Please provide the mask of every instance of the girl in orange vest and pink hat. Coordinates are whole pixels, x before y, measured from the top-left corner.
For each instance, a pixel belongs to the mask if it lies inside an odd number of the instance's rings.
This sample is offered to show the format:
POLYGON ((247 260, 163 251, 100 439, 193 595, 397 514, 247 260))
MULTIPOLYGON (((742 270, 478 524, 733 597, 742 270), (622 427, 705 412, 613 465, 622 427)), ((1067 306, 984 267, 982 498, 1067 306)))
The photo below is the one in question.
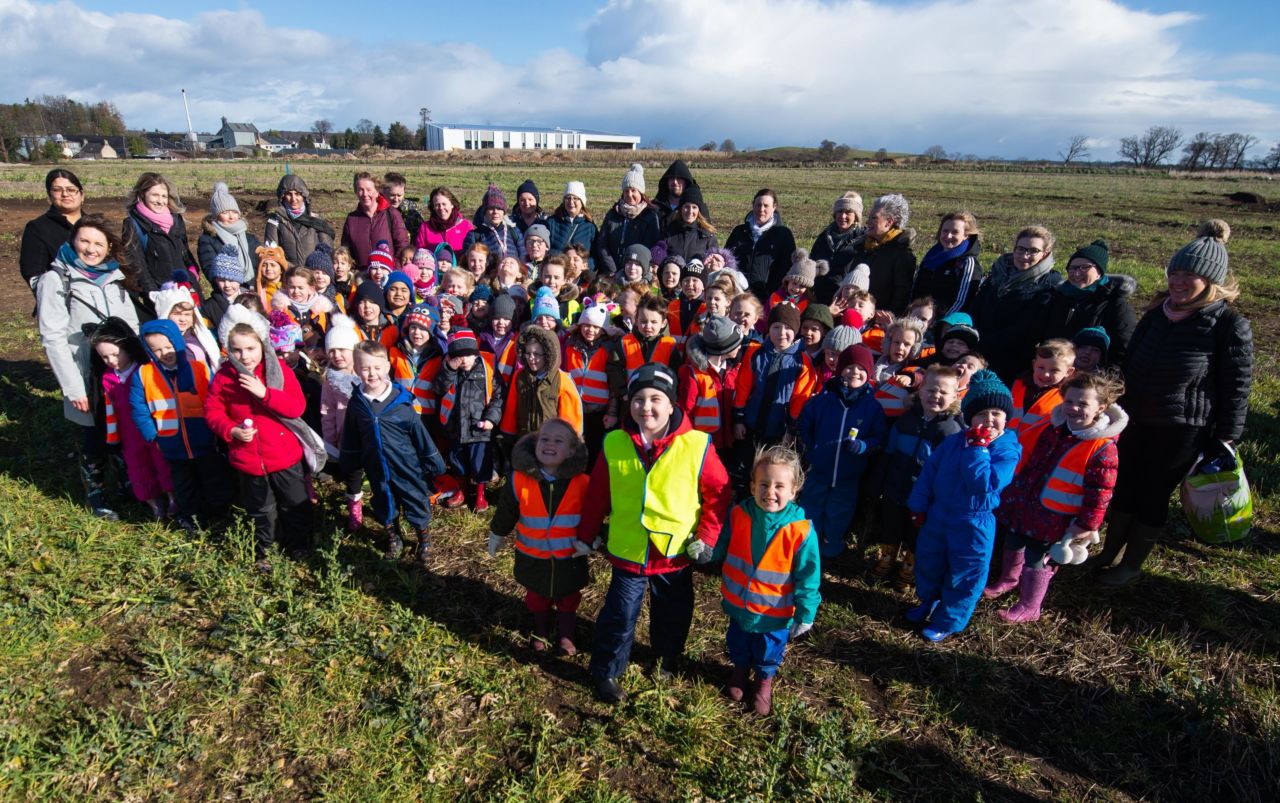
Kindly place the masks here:
POLYGON ((750 670, 756 674, 750 702, 755 713, 766 716, 771 710, 773 679, 780 666, 788 642, 810 631, 820 603, 821 570, 818 537, 813 524, 795 500, 805 478, 798 455, 789 448, 774 445, 757 453, 751 476, 751 496, 731 509, 723 536, 717 540, 712 561, 723 561, 721 590, 722 606, 730 621, 726 639, 733 670, 725 692, 732 701, 745 700, 750 670))
POLYGON ((511 453, 512 477, 501 491, 490 526, 488 552, 494 558, 506 537, 515 531, 514 578, 526 588, 525 603, 535 619, 531 644, 536 653, 547 650, 554 612, 560 652, 571 656, 577 652, 573 639, 577 622, 576 611, 582 599, 581 589, 589 583, 588 556, 591 547, 576 536, 588 484, 586 446, 572 424, 558 417, 546 420, 537 432, 527 434, 516 443, 511 453))
POLYGON ((1087 559, 1089 545, 1099 542, 1099 533, 1110 502, 1118 469, 1117 440, 1130 418, 1115 402, 1125 392, 1120 377, 1104 373, 1083 373, 1072 376, 1063 386, 1063 401, 1050 412, 1046 420, 1019 433, 1024 449, 1012 483, 1003 491, 996 517, 1004 536, 1001 573, 984 591, 985 598, 998 598, 1017 587, 1019 602, 998 614, 1008 623, 1036 621, 1050 581, 1059 566, 1082 563, 1087 559))

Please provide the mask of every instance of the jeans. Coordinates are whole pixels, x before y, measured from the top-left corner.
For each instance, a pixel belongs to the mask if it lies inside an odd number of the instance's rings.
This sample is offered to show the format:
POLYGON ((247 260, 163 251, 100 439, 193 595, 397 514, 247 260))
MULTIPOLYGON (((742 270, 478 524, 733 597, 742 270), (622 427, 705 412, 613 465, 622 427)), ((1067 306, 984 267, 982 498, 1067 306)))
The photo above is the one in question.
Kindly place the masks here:
POLYGON ((772 678, 777 671, 784 656, 789 637, 789 628, 785 627, 775 631, 760 633, 750 632, 740 627, 736 621, 730 618, 730 623, 726 636, 726 643, 731 663, 737 668, 753 668, 758 678, 772 678))
POLYGON ((692 620, 694 603, 691 566, 676 571, 657 575, 644 576, 613 568, 611 581, 603 607, 597 619, 595 631, 595 645, 589 667, 590 674, 598 680, 619 677, 626 671, 634 639, 636 624, 647 588, 650 595, 650 643, 665 667, 672 667, 683 653, 692 620))

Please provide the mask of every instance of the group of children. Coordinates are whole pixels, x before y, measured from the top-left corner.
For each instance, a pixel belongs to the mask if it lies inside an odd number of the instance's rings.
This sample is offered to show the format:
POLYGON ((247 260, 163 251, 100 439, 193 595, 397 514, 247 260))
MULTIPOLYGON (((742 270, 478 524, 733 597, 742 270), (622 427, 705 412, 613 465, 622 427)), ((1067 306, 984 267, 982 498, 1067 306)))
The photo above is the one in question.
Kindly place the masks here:
POLYGON ((133 491, 154 513, 192 529, 228 510, 227 471, 238 477, 240 503, 254 524, 260 566, 267 569, 273 544, 304 550, 312 532, 315 477, 323 472, 343 485, 349 530, 363 526, 366 482, 388 558, 399 559, 408 522, 418 563, 428 558, 432 504, 488 510, 487 487, 505 477, 491 521, 490 554, 514 533, 516 579, 526 588, 536 651, 548 649, 554 624, 558 649, 573 655, 577 611, 591 553, 600 549, 614 567, 609 596, 599 621, 591 671, 601 698, 616 702, 645 589, 652 599, 651 640, 666 672, 680 660, 692 615, 691 563, 721 563, 727 646, 734 668, 727 694, 767 714, 773 680, 787 643, 811 628, 819 606, 822 562, 837 559, 857 518, 865 540, 880 544, 871 575, 916 590, 920 603, 906 614, 932 642, 964 629, 979 599, 1018 591, 1019 601, 1000 615, 1009 622, 1033 621, 1061 556, 1097 538, 1115 476, 1115 440, 1128 419, 1114 403, 1123 388, 1097 364, 1108 348, 1102 329, 1040 344, 1026 376, 1007 389, 986 367, 979 334, 963 312, 936 320, 932 299, 918 299, 900 319, 877 310, 863 270, 853 270, 829 306, 813 301, 811 287, 828 266, 799 249, 779 291, 762 304, 725 250, 653 263, 644 245, 627 248, 617 277, 594 274, 585 254, 493 259, 479 243, 458 258, 447 248, 393 255, 379 242, 358 272, 348 252, 323 246, 293 267, 276 245, 260 247, 253 287, 234 253, 218 254, 207 274, 215 290, 203 304, 178 277, 154 296, 156 318, 138 327, 109 316, 91 336, 105 398, 108 433, 122 444, 133 491), (1001 565, 988 586, 988 566, 998 550, 1001 565))

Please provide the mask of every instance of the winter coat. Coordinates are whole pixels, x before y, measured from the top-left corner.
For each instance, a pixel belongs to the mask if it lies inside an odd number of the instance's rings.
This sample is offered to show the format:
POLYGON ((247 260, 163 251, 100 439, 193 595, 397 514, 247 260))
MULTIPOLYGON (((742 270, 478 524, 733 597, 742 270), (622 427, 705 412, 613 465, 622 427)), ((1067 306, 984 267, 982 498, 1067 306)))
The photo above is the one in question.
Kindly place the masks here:
MULTIPOLYGON (((733 494, 725 468, 714 448, 707 448, 698 478, 700 508, 689 511, 689 515, 696 518, 697 524, 692 536, 710 547, 715 547, 722 530, 733 494)), ((591 473, 582 519, 578 531, 578 539, 591 544, 601 532, 602 523, 613 507, 607 455, 602 450, 591 473)), ((645 447, 632 419, 627 416, 624 426, 641 460, 651 467, 676 437, 693 430, 689 420, 678 408, 673 411, 666 435, 655 440, 649 448, 645 447)), ((652 575, 677 571, 689 565, 689 560, 684 553, 667 558, 656 554, 650 549, 643 567, 623 561, 605 552, 605 556, 615 568, 631 574, 652 575)))
POLYGON ((330 368, 326 370, 320 397, 320 432, 330 458, 337 460, 340 455, 340 448, 346 416, 352 394, 358 391, 360 380, 353 374, 347 374, 330 368))
POLYGON ((561 369, 562 362, 559 341, 556 334, 531 324, 522 329, 517 341, 517 348, 534 340, 540 343, 546 356, 546 366, 541 375, 535 375, 522 366, 515 369, 503 406, 501 431, 508 435, 523 435, 537 430, 545 420, 554 417, 564 418, 581 434, 583 423, 583 412, 581 400, 571 377, 561 369))
POLYGON ((1102 526, 1113 492, 1119 463, 1116 440, 1128 424, 1128 416, 1120 406, 1111 405, 1095 425, 1078 433, 1071 433, 1063 409, 1060 405, 1051 412, 1048 425, 1044 427, 1011 483, 1002 494, 996 520, 1005 528, 1051 545, 1061 539, 1072 522, 1083 531, 1096 531, 1102 526), (1099 439, 1110 441, 1097 450, 1087 463, 1083 478, 1083 500, 1080 512, 1073 516, 1047 509, 1041 502, 1042 491, 1060 459, 1072 448, 1082 442, 1099 439))
POLYGON ((816 372, 799 339, 782 352, 777 352, 771 342, 766 340, 763 346, 749 350, 739 369, 735 391, 734 421, 745 425, 758 441, 777 441, 800 415, 804 406, 816 389, 816 372), (769 371, 776 358, 777 362, 774 372, 769 371))
POLYGON ((963 310, 979 287, 982 276, 982 268, 978 260, 980 253, 980 245, 977 235, 969 235, 969 248, 965 253, 927 269, 922 260, 909 296, 911 300, 927 296, 932 297, 936 305, 935 319, 939 320, 949 314, 963 310))
POLYGON ((809 469, 805 483, 814 482, 831 488, 855 485, 867 467, 869 457, 884 445, 889 424, 870 384, 850 391, 840 378, 829 381, 825 389, 808 400, 799 418, 797 431, 809 469), (850 429, 858 429, 855 441, 848 438, 850 429))
POLYGON ((210 297, 204 300, 199 311, 204 318, 208 329, 212 332, 217 332, 222 319, 230 305, 235 300, 224 295, 215 288, 210 297))
MULTIPOLYGON (((676 177, 683 179, 686 185, 685 192, 691 187, 701 188, 685 162, 677 158, 664 172, 658 182, 658 188, 653 199, 653 203, 658 210, 661 217, 665 218, 672 212, 678 210, 681 199, 672 197, 669 188, 669 178, 676 177)), ((708 219, 712 218, 711 214, 704 201, 700 206, 701 214, 708 219)))
POLYGON ((632 219, 626 218, 618 209, 616 202, 606 214, 601 224, 592 249, 592 255, 595 268, 599 275, 616 276, 621 274, 626 249, 638 243, 650 249, 661 239, 661 222, 657 208, 650 204, 632 219))
POLYGON ((748 222, 753 215, 748 214, 742 223, 734 228, 725 242, 724 248, 734 253, 738 263, 738 270, 746 276, 750 291, 761 299, 765 299, 782 285, 783 278, 790 269, 792 255, 797 247, 791 230, 784 225, 780 214, 775 213, 773 225, 762 233, 758 241, 752 241, 752 230, 748 222))
MULTIPOLYGON (((251 476, 263 476, 295 466, 303 458, 303 447, 297 436, 282 423, 282 419, 300 418, 305 411, 306 401, 294 373, 284 361, 280 359, 280 372, 283 382, 281 389, 268 388, 265 398, 259 399, 240 386, 239 371, 229 359, 223 364, 214 377, 205 404, 206 421, 215 434, 229 444, 228 461, 235 470, 251 476), (231 429, 242 426, 245 419, 253 419, 256 435, 247 443, 231 437, 231 429)), ((265 363, 260 363, 254 370, 254 376, 266 383, 265 363)), ((264 359, 272 359, 268 353, 264 359)))
POLYGON ((709 249, 718 247, 717 238, 715 234, 702 228, 695 223, 692 227, 682 221, 678 220, 667 224, 665 242, 667 255, 678 255, 687 261, 696 256, 704 259, 709 249))
POLYGON ((963 431, 964 427, 958 412, 944 412, 929 420, 925 419, 923 410, 918 400, 904 413, 895 419, 888 432, 886 444, 879 471, 875 472, 883 497, 898 505, 905 506, 925 462, 946 437, 963 431))
POLYGON ((518 228, 509 218, 504 218, 503 223, 498 228, 494 228, 484 219, 465 235, 463 246, 463 253, 478 242, 486 246, 493 258, 499 261, 506 256, 513 256, 523 261, 526 256, 523 237, 518 228))
MULTIPOLYGON (((341 244, 350 250, 354 264, 366 268, 369 263, 369 257, 376 243, 385 240, 391 244, 393 257, 409 243, 409 236, 405 229, 400 213, 389 205, 385 198, 379 195, 375 211, 372 216, 368 215, 361 209, 357 208, 347 215, 341 235, 341 244)), ((301 259, 305 260, 307 254, 303 254, 301 259)))
POLYGON ((1122 274, 1110 274, 1091 287, 1091 292, 1081 293, 1065 281, 1046 291, 1044 300, 1036 305, 1044 307, 1039 317, 1043 327, 1034 339, 1040 341, 1050 338, 1072 339, 1082 328, 1097 326, 1104 328, 1111 339, 1111 345, 1103 360, 1106 365, 1122 365, 1127 348, 1137 324, 1137 317, 1132 304, 1132 297, 1137 288, 1136 279, 1122 274))
POLYGON ((598 228, 594 222, 587 220, 582 214, 571 220, 566 214, 558 213, 547 218, 546 225, 550 233, 549 251, 566 253, 572 245, 581 245, 590 251, 598 232, 598 228))
MULTIPOLYGON (((545 597, 558 599, 582 590, 589 581, 588 559, 584 556, 559 559, 543 559, 535 558, 517 549, 514 553, 514 571, 516 581, 526 588, 545 597)), ((516 442, 510 458, 513 472, 520 472, 537 479, 543 502, 548 515, 555 516, 567 490, 569 481, 587 471, 587 449, 580 440, 571 454, 556 470, 554 480, 548 480, 542 473, 536 454, 537 433, 529 433, 516 442)), ((520 516, 514 481, 508 481, 500 492, 489 528, 495 534, 507 536, 514 531, 520 516)))
POLYGON ((726 361, 722 373, 710 368, 700 337, 691 337, 685 344, 685 362, 677 370, 677 406, 688 416, 692 417, 699 393, 699 389, 695 377, 696 372, 711 377, 720 405, 721 428, 712 435, 712 441, 719 453, 727 456, 734 442, 733 414, 737 378, 741 363, 736 360, 726 361))
POLYGON ((865 234, 854 241, 851 246, 851 259, 854 266, 865 263, 870 269, 869 292, 875 297, 877 309, 887 310, 899 316, 904 314, 912 298, 911 294, 918 260, 912 249, 915 236, 914 230, 908 228, 889 241, 872 248, 865 234))
POLYGON ((1164 427, 1209 427, 1215 440, 1237 441, 1243 434, 1253 371, 1253 343, 1250 322, 1221 299, 1201 309, 1180 323, 1171 322, 1161 307, 1148 311, 1136 326, 1123 367, 1127 394, 1119 402, 1138 425, 1164 427))
POLYGON ((1050 261, 1049 269, 1034 281, 1008 282, 998 288, 993 277, 1013 270, 1011 254, 1002 254, 995 261, 972 300, 969 311, 980 334, 980 350, 989 362, 989 366, 1004 382, 1009 383, 1030 365, 1041 324, 1047 292, 1063 281, 1062 276, 1052 269, 1052 254, 1044 258, 1050 261))
MULTIPOLYGON (((796 623, 813 623, 821 600, 820 588, 822 579, 819 539, 814 522, 810 521, 810 531, 798 547, 789 570, 795 613, 790 620, 763 614, 752 613, 722 598, 722 611, 742 629, 750 633, 764 633, 775 632, 796 623)), ((751 566, 759 566, 772 540, 783 527, 807 519, 804 509, 794 501, 788 503, 780 512, 767 512, 760 509, 753 498, 749 497, 737 504, 747 515, 750 522, 751 566)), ((732 509, 725 519, 725 528, 713 551, 712 564, 721 565, 727 556, 731 541, 732 509)))
POLYGON ((77 411, 70 403, 73 399, 91 399, 98 394, 89 387, 92 346, 82 327, 98 324, 107 317, 115 316, 124 320, 136 331, 138 327, 137 312, 124 285, 124 274, 117 269, 103 286, 99 287, 79 271, 55 259, 39 277, 35 286, 37 301, 37 323, 44 351, 63 395, 63 412, 66 419, 82 426, 92 426, 94 422, 93 406, 85 413, 77 411))
POLYGON ((39 277, 46 272, 57 255, 62 244, 69 242, 72 223, 52 205, 49 210, 39 217, 32 220, 25 225, 21 240, 19 263, 21 275, 35 295, 39 277))
POLYGON ((393 386, 390 397, 380 413, 375 413, 372 404, 359 388, 353 392, 343 427, 339 466, 345 476, 362 467, 375 493, 390 492, 394 498, 414 497, 425 501, 430 495, 426 479, 445 473, 445 466, 423 423, 422 416, 415 410, 412 393, 402 388, 393 386))
MULTIPOLYGON (((182 427, 178 435, 160 437, 147 401, 145 388, 139 370, 134 372, 130 382, 129 411, 134 422, 145 441, 157 443, 166 460, 181 461, 214 453, 216 446, 214 434, 203 415, 196 417, 182 414, 182 405, 177 406, 182 427)), ((168 336, 177 329, 167 322, 149 322, 140 326, 140 335, 150 363, 155 366, 176 396, 177 392, 195 393, 197 389, 194 373, 196 369, 191 363, 182 337, 168 336), (165 334, 177 354, 177 365, 172 369, 167 369, 157 360, 146 342, 146 336, 154 328, 158 334, 165 334)), ((210 393, 214 378, 210 376, 210 393)))
MULTIPOLYGON (((207 216, 201 223, 201 232, 197 244, 197 253, 199 264, 207 279, 214 258, 226 246, 218 235, 211 216, 207 216)), ((255 274, 258 260, 256 252, 261 243, 252 232, 245 231, 245 236, 249 249, 248 260, 253 265, 255 274)), ((304 262, 307 255, 303 255, 302 259, 304 262)), ((250 282, 241 282, 247 286, 250 282)), ((213 279, 209 279, 211 285, 213 279)), ((290 262, 291 266, 296 263, 290 262)))
MULTIPOLYGON (((267 215, 262 242, 266 246, 277 245, 281 247, 290 266, 303 265, 306 259, 321 243, 334 246, 336 237, 331 224, 312 214, 309 203, 298 217, 292 217, 282 205, 267 215)), ((367 252, 358 255, 352 252, 353 265, 360 265, 368 256, 367 252)))
POLYGON ((475 228, 474 224, 463 216, 459 211, 455 209, 453 218, 443 224, 443 228, 438 228, 433 217, 427 220, 415 231, 414 242, 417 248, 425 248, 434 252, 435 248, 444 242, 456 254, 461 254, 465 251, 464 244, 468 236, 475 228))
POLYGON ((505 391, 506 387, 497 373, 496 365, 491 369, 487 368, 482 358, 478 354, 470 371, 456 370, 450 367, 448 357, 443 358, 435 380, 435 391, 437 399, 444 399, 451 386, 455 388, 454 407, 444 428, 453 444, 487 443, 497 430, 502 418, 505 391), (490 430, 479 429, 476 425, 485 420, 494 425, 490 430), (487 394, 486 371, 492 373, 489 382, 492 392, 487 394))
POLYGON ((817 303, 830 304, 843 278, 857 266, 858 262, 854 261, 855 251, 854 245, 866 232, 865 226, 855 225, 843 233, 837 232, 833 221, 816 238, 810 250, 810 257, 814 260, 826 260, 829 265, 829 273, 816 278, 813 290, 817 303))
MULTIPOLYGON (((137 272, 137 283, 141 291, 139 298, 145 307, 152 308, 147 293, 160 289, 163 283, 172 281, 175 271, 187 276, 189 268, 198 265, 190 250, 183 218, 178 214, 173 214, 173 224, 167 233, 140 215, 134 208, 130 208, 125 217, 122 233, 122 241, 128 264, 137 272)), ((192 288, 199 295, 199 283, 191 276, 192 288)))
POLYGON ((1002 491, 1011 481, 1021 454, 1021 447, 1015 433, 1006 431, 987 447, 966 445, 967 433, 961 432, 948 436, 926 461, 908 499, 908 508, 914 512, 928 512, 930 518, 953 516, 964 517, 980 513, 989 513, 998 507, 1002 491))

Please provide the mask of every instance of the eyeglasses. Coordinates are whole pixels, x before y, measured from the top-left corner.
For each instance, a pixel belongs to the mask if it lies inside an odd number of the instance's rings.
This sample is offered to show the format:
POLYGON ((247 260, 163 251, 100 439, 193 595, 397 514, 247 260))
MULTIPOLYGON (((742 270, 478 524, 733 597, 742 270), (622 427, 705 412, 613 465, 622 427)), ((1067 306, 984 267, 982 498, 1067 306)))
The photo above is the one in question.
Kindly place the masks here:
POLYGON ((49 190, 50 195, 57 195, 74 196, 80 194, 80 189, 73 186, 71 187, 54 187, 49 190))
POLYGON ((1068 266, 1066 269, 1068 273, 1086 273, 1093 269, 1097 266, 1091 264, 1068 266))
POLYGON ((1045 252, 1041 249, 1028 248, 1020 246, 1016 246, 1013 253, 1030 256, 1038 256, 1045 252))

